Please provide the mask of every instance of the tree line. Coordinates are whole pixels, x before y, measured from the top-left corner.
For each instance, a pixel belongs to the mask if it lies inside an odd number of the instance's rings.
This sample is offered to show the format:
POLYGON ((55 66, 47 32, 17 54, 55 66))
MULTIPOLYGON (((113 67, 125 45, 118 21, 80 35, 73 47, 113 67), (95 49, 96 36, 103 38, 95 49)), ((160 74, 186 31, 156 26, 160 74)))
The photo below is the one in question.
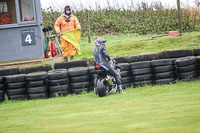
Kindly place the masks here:
MULTIPOLYGON (((161 2, 154 2, 150 4, 143 2, 139 4, 130 6, 130 8, 121 8, 117 9, 110 6, 102 9, 98 5, 96 10, 91 9, 75 10, 73 13, 79 20, 81 24, 84 37, 88 35, 88 33, 94 35, 117 34, 126 33, 149 34, 156 34, 167 33, 172 30, 179 30, 179 22, 177 18, 178 16, 178 10, 175 8, 165 8, 161 2)), ((188 8, 181 8, 182 28, 183 32, 200 31, 200 13, 198 8, 186 7, 188 8)), ((42 9, 43 21, 44 26, 53 26, 56 20, 62 12, 55 11, 53 5, 46 9, 42 9)))

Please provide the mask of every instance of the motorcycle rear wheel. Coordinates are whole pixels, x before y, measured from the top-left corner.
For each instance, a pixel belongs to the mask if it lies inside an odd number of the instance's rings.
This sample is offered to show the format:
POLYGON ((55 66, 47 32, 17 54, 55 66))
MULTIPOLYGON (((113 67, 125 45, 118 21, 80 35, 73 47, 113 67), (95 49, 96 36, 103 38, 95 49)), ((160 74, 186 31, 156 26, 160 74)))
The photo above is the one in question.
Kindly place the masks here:
POLYGON ((97 82, 97 93, 99 97, 103 97, 108 95, 108 90, 106 86, 105 84, 104 86, 104 80, 102 79, 101 81, 100 78, 97 82))

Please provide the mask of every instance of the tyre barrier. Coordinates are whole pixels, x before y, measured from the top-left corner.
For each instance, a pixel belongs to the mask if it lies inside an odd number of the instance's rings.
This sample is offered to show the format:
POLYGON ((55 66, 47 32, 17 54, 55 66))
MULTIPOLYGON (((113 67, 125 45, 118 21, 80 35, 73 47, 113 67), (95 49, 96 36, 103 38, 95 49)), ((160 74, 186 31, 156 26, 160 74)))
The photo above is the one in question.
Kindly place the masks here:
POLYGON ((39 72, 35 72, 27 74, 26 73, 25 79, 26 77, 26 83, 27 93, 28 99, 39 99, 48 98, 48 88, 46 82, 47 77, 47 73, 46 71, 43 71, 39 72))
POLYGON ((68 73, 67 69, 54 69, 56 70, 49 71, 47 75, 48 80, 49 96, 49 97, 64 96, 68 96, 66 95, 70 94, 69 79, 68 73))
POLYGON ((181 58, 176 60, 176 63, 178 75, 178 79, 181 80, 187 81, 194 80, 194 77, 195 79, 198 75, 198 67, 197 58, 193 56, 189 57, 187 57, 181 58))
POLYGON ((128 63, 119 63, 118 65, 122 67, 121 71, 120 71, 122 86, 123 84, 123 89, 125 89, 131 87, 132 80, 131 73, 130 64, 128 63))
MULTIPOLYGON (((130 63, 144 61, 149 61, 162 59, 175 58, 179 58, 189 56, 200 56, 200 48, 196 48, 192 50, 173 50, 163 51, 155 53, 141 55, 125 56, 116 57, 113 59, 115 59, 117 63, 130 63)), ((24 74, 41 71, 48 71, 52 70, 52 69, 51 65, 44 65, 40 66, 35 66, 23 68, 19 67, 20 68, 12 68, 0 69, 0 76, 14 75, 19 74, 24 74)), ((54 65, 54 69, 67 69, 75 67, 87 67, 88 63, 87 64, 87 60, 76 60, 78 61, 73 61, 65 63, 55 63, 54 65)))
POLYGON ((19 75, 14 75, 6 76, 4 77, 6 93, 8 97, 9 100, 25 100, 27 97, 26 93, 26 89, 25 84, 26 86, 25 79, 25 74, 17 74, 19 75))
POLYGON ((3 82, 3 78, 1 76, 0 78, 0 102, 3 102, 5 99, 5 90, 3 82))
POLYGON ((80 94, 84 91, 83 90, 87 92, 88 92, 92 89, 90 89, 90 84, 89 75, 88 68, 86 67, 77 67, 75 68, 70 68, 68 69, 69 77, 71 92, 73 94, 80 94))
MULTIPOLYGON (((33 99, 53 97, 58 95, 65 96, 71 93, 74 94, 80 94, 84 90, 88 92, 91 91, 94 85, 94 79, 96 72, 94 66, 90 67, 85 67, 87 62, 82 60, 75 63, 70 64, 70 63, 64 66, 53 66, 56 68, 65 68, 63 69, 57 69, 51 70, 48 64, 46 67, 39 67, 23 69, 14 68, 8 69, 0 69, 0 102, 4 101, 6 95, 8 96, 8 100, 16 100, 33 99), (35 71, 39 71, 44 70, 43 72, 32 72, 35 71), (83 67, 75 67, 77 66, 85 66, 83 67), (26 73, 24 74, 18 74, 20 73, 26 73), (62 76, 67 74, 68 76, 62 76)), ((191 50, 187 50, 184 52, 179 50, 171 52, 162 52, 158 54, 148 54, 150 57, 146 55, 131 56, 130 60, 124 57, 118 57, 117 59, 120 65, 123 67, 121 71, 122 83, 125 88, 130 87, 133 82, 133 87, 136 87, 150 84, 163 84, 174 83, 178 79, 182 81, 188 81, 195 80, 200 74, 200 56, 192 56, 183 57, 181 56, 191 55, 191 50), (168 57, 170 59, 164 59, 168 57), (175 52, 178 53, 176 56, 175 52)), ((199 55, 199 50, 197 49, 194 54, 199 55)))
POLYGON ((93 66, 89 67, 88 68, 90 81, 90 90, 93 90, 94 88, 94 80, 96 76, 96 74, 95 67, 93 66))
POLYGON ((153 76, 151 68, 151 61, 141 61, 143 62, 139 62, 131 63, 131 70, 133 82, 133 86, 136 87, 147 85, 151 85, 153 82, 153 76))
POLYGON ((151 62, 153 75, 153 84, 166 84, 175 83, 175 77, 173 64, 173 60, 171 59, 162 59, 160 60, 155 60, 151 62))

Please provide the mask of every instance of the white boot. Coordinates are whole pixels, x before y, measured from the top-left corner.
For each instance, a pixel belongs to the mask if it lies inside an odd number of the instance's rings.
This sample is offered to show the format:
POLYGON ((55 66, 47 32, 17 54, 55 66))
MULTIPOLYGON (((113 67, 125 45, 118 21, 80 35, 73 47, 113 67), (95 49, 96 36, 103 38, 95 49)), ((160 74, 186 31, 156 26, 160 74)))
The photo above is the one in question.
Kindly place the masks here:
POLYGON ((122 88, 122 84, 121 86, 120 84, 117 90, 118 92, 123 94, 124 92, 122 88))
POLYGON ((97 95, 97 91, 95 87, 94 90, 94 94, 97 95))

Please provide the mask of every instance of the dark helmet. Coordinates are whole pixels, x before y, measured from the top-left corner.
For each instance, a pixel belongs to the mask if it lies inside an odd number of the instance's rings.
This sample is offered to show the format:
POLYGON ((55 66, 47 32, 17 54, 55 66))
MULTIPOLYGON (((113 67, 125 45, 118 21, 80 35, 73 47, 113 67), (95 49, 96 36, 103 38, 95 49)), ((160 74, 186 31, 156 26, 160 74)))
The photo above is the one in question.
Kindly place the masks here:
POLYGON ((71 10, 70 6, 65 6, 64 11, 65 14, 67 15, 71 15, 71 10), (66 14, 66 10, 67 8, 70 12, 70 14, 66 14))
POLYGON ((102 43, 106 43, 106 40, 102 38, 99 38, 95 40, 95 45, 101 45, 102 43))
POLYGON ((65 6, 64 11, 66 11, 66 9, 69 9, 70 12, 71 10, 70 6, 65 6))

